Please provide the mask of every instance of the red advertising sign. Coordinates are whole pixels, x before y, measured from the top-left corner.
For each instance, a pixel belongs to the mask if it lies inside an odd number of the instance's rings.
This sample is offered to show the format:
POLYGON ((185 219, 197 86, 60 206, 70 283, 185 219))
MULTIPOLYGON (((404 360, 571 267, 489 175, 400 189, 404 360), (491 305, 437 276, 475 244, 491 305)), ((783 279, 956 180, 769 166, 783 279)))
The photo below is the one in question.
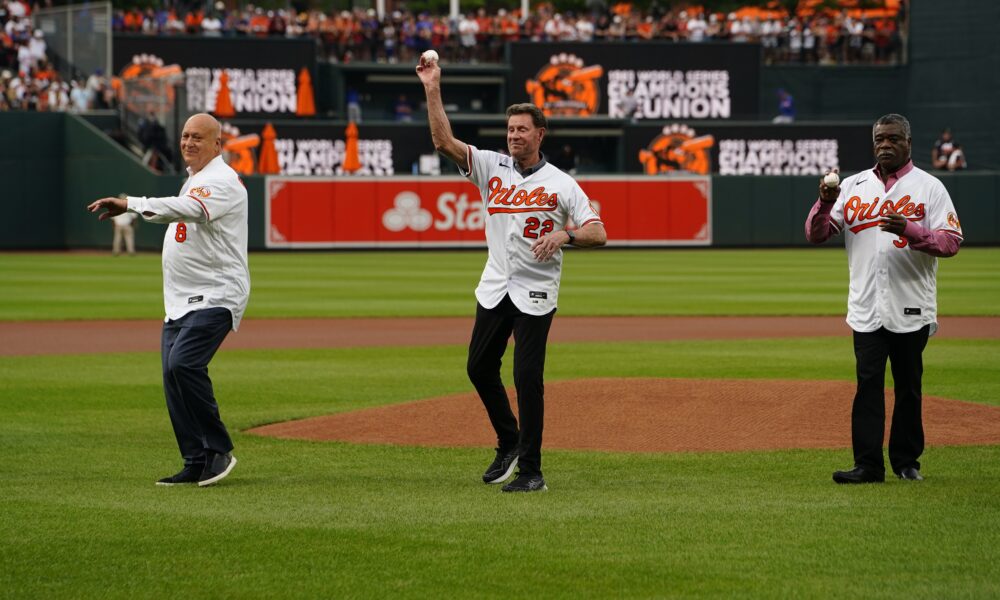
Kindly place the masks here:
MULTIPOLYGON (((486 215, 477 188, 461 177, 303 178, 267 177, 265 205, 266 243, 267 248, 351 248, 408 247, 417 248, 485 246, 484 232, 486 215)), ((608 233, 609 246, 711 245, 711 186, 709 177, 655 177, 605 176, 577 178, 601 216, 608 233)))

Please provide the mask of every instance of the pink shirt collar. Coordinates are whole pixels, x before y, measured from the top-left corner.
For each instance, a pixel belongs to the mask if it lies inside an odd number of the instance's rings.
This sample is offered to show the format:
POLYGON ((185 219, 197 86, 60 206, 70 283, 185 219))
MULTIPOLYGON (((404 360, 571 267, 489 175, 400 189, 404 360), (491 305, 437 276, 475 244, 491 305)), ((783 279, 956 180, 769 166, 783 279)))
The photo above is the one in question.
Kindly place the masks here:
MULTIPOLYGON (((913 170, 914 166, 911 159, 895 172, 890 174, 884 182, 886 192, 901 178, 913 170)), ((881 176, 878 165, 876 164, 873 171, 877 177, 881 180, 881 176)))

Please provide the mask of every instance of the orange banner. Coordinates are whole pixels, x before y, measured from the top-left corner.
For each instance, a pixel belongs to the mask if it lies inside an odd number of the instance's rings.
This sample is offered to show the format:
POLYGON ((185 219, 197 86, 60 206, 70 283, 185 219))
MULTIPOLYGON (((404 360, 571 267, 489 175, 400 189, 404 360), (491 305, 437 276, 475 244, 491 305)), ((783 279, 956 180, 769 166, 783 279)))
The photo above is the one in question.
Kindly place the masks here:
MULTIPOLYGON (((461 177, 312 178, 277 177, 267 177, 265 205, 266 247, 271 248, 351 248, 407 247, 418 248, 485 246, 484 232, 486 215, 477 189, 461 177)), ((608 233, 609 246, 711 245, 711 181, 709 177, 650 177, 608 176, 604 177, 582 177, 577 179, 601 215, 608 233)))

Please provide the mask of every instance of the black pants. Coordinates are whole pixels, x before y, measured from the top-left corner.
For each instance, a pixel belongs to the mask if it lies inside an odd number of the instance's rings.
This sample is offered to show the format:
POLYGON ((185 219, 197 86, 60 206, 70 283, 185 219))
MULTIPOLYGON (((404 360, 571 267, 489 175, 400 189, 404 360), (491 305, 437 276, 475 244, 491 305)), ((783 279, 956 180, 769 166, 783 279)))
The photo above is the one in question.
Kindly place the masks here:
POLYGON ((547 338, 555 310, 541 317, 521 312, 506 295, 497 306, 489 310, 478 304, 475 324, 470 344, 467 367, 469 377, 481 398, 496 433, 500 450, 507 450, 515 447, 519 449, 518 469, 525 474, 541 474, 541 454, 544 408, 544 388, 543 377, 547 338), (512 332, 515 340, 513 372, 520 420, 520 428, 511 408, 500 374, 501 362, 512 332))
POLYGON ((208 365, 232 327, 232 314, 226 308, 212 308, 192 312, 176 320, 165 322, 162 330, 161 347, 164 388, 168 411, 180 451, 186 465, 205 463, 207 452, 226 453, 234 448, 221 418, 208 371, 208 365))
POLYGON ((886 359, 890 360, 894 383, 895 401, 889 439, 889 457, 891 466, 895 474, 907 467, 920 468, 919 458, 924 448, 921 383, 922 373, 922 354, 928 339, 930 325, 909 333, 893 333, 883 328, 867 333, 853 332, 856 359, 857 389, 852 411, 852 436, 855 464, 881 472, 885 470, 882 449, 885 425, 885 400, 884 396, 886 359))

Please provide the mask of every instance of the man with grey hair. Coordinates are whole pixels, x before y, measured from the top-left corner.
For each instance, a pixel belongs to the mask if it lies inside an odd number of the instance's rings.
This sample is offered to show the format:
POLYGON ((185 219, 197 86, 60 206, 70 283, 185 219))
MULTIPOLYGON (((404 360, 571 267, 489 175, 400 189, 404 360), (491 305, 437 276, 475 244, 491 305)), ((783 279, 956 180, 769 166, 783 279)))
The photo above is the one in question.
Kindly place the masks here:
POLYGON ((436 61, 421 57, 416 70, 425 90, 431 135, 436 150, 451 159, 479 190, 483 202, 488 259, 476 292, 476 319, 469 350, 467 372, 481 398, 497 436, 496 457, 481 478, 486 484, 498 484, 510 477, 516 466, 520 470, 514 481, 503 486, 503 492, 531 492, 547 490, 541 467, 543 416, 543 375, 548 333, 556 309, 564 244, 590 248, 606 244, 605 227, 582 189, 573 178, 546 161, 540 150, 548 120, 535 104, 514 104, 507 109, 507 155, 477 148, 454 138, 444 109, 440 87, 441 70, 436 61), (512 333, 515 341, 513 370, 520 421, 514 416, 500 375, 500 365, 512 333))
POLYGON ((901 115, 889 114, 879 118, 873 126, 873 142, 876 166, 838 182, 836 175, 828 174, 820 182, 819 195, 805 223, 806 238, 817 245, 834 235, 844 233, 850 274, 847 322, 853 331, 857 384, 852 411, 853 469, 833 473, 834 482, 844 484, 884 482, 885 470, 882 449, 885 425, 884 389, 886 360, 890 360, 894 383, 894 403, 888 451, 892 471, 902 480, 922 481, 919 458, 925 448, 922 421, 922 351, 937 328, 936 283, 937 259, 956 255, 962 240, 962 230, 949 193, 938 179, 913 165, 911 158, 912 142, 910 123, 901 115))

